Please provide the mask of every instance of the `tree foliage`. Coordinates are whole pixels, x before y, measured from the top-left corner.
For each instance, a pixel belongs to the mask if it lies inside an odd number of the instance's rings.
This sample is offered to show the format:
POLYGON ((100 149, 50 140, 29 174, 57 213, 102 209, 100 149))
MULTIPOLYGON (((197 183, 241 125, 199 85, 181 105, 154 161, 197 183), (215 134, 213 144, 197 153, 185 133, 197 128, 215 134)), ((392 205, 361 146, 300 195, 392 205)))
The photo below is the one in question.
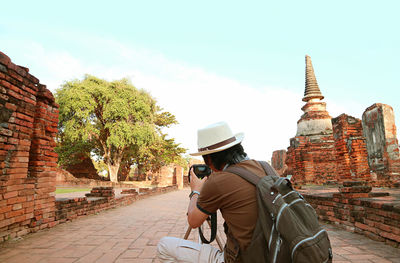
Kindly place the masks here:
POLYGON ((162 128, 177 123, 174 115, 161 109, 147 91, 136 89, 127 79, 123 79, 110 82, 87 74, 83 80, 75 80, 66 82, 56 93, 56 101, 60 105, 59 122, 59 143, 57 150, 62 157, 61 162, 66 163, 74 161, 74 151, 81 151, 78 153, 94 154, 101 156, 104 162, 108 167, 111 181, 117 181, 117 174, 121 163, 136 164, 146 170, 152 170, 159 166, 174 162, 185 150, 181 148, 171 139, 166 139, 166 135, 162 133, 162 128))

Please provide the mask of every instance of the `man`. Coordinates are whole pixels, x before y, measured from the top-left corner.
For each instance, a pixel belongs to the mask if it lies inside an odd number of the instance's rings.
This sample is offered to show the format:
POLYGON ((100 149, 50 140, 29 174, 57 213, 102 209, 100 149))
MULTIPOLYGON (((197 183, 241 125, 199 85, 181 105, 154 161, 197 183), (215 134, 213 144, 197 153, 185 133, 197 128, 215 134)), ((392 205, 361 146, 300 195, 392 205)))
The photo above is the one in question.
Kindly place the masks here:
POLYGON ((256 192, 255 186, 243 179, 237 175, 223 171, 233 165, 242 167, 261 177, 265 176, 265 172, 259 163, 248 158, 241 145, 244 136, 243 132, 234 135, 226 122, 219 122, 198 130, 198 152, 190 155, 196 156, 201 155, 206 163, 213 171, 209 177, 202 180, 198 179, 192 171, 190 171, 190 183, 191 191, 188 212, 188 223, 193 229, 202 225, 209 215, 220 209, 226 225, 227 242, 223 252, 208 244, 200 244, 178 238, 168 237, 162 238, 158 245, 158 258, 163 262, 240 262, 240 253, 246 250, 251 241, 258 216, 256 192))

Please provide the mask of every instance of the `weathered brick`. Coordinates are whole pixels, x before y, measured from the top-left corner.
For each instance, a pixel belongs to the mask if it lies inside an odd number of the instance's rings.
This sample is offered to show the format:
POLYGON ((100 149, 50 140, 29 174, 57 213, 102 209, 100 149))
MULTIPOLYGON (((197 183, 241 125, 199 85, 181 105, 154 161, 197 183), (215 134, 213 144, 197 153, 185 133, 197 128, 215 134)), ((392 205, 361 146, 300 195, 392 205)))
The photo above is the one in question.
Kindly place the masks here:
POLYGON ((5 199, 9 199, 15 197, 19 196, 18 195, 18 191, 10 191, 12 192, 8 192, 4 194, 3 193, 3 198, 5 199))
POLYGON ((13 197, 8 199, 7 200, 7 204, 12 205, 12 204, 21 203, 25 202, 27 200, 26 197, 13 197))
POLYGON ((15 222, 15 218, 7 218, 9 219, 0 220, 0 228, 13 224, 15 222))
POLYGON ((23 179, 27 177, 27 173, 16 173, 14 174, 9 174, 9 178, 12 179, 23 179))
POLYGON ((0 207, 0 214, 2 214, 8 212, 12 210, 12 205, 8 205, 6 206, 0 207))
POLYGON ((24 163, 12 162, 13 163, 9 163, 8 167, 11 168, 28 168, 28 163, 24 163))
POLYGON ((397 235, 395 234, 382 231, 380 231, 379 234, 381 236, 388 239, 393 240, 399 243, 400 243, 400 235, 397 235))
POLYGON ((22 184, 18 184, 16 185, 11 185, 6 187, 7 192, 12 192, 20 190, 25 189, 25 186, 22 184))
POLYGON ((18 210, 22 209, 22 203, 17 203, 19 204, 14 204, 12 208, 12 210, 18 210))
POLYGON ((21 210, 13 211, 12 211, 5 213, 5 218, 14 218, 24 214, 24 210, 20 209, 21 210))
POLYGON ((18 190, 18 195, 21 196, 26 196, 33 195, 35 194, 35 190, 33 189, 24 189, 19 191, 18 190))
POLYGON ((24 163, 28 163, 29 161, 29 157, 19 156, 15 156, 9 161, 13 162, 24 163))
POLYGON ((28 170, 28 168, 8 168, 7 170, 6 168, 6 173, 11 175, 14 174, 22 174, 26 175, 26 174, 28 170))

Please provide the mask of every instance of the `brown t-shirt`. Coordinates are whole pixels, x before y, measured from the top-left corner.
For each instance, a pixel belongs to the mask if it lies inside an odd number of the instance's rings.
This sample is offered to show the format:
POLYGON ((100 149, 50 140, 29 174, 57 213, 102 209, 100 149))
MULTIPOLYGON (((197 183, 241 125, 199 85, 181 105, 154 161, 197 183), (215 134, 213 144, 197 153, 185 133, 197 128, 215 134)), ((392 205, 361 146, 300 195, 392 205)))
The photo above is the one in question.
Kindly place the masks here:
MULTIPOLYGON (((243 179, 238 175, 222 171, 218 172, 212 173, 204 184, 197 202, 197 207, 205 213, 210 214, 214 213, 219 209, 229 228, 229 231, 237 241, 241 250, 245 250, 250 243, 258 216, 256 190, 255 186, 243 179)), ((257 161, 251 160, 247 160, 235 165, 246 169, 262 177, 266 175, 262 167, 257 161)), ((229 240, 228 234, 227 249, 233 249, 233 240, 229 240)))

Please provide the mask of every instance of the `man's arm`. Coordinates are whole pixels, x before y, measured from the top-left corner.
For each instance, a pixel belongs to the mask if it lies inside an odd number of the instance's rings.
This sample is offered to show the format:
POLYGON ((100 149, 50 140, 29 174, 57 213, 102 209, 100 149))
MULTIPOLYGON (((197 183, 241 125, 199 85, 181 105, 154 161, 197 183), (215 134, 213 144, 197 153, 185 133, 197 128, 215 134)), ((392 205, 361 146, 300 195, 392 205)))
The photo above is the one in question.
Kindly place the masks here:
MULTIPOLYGON (((191 228, 196 228, 202 225, 205 220, 207 219, 208 215, 199 210, 197 207, 198 194, 194 194, 191 198, 189 204, 188 211, 187 216, 188 214, 188 222, 191 228)), ((196 191, 201 193, 201 190, 204 183, 207 179, 208 178, 205 178, 201 180, 195 175, 192 169, 190 171, 190 186, 192 191, 196 191)))
POLYGON ((196 205, 197 203, 198 195, 196 194, 192 196, 192 197, 190 200, 188 210, 188 221, 189 225, 193 228, 196 228, 202 225, 205 220, 207 219, 208 215, 199 210, 196 205))

